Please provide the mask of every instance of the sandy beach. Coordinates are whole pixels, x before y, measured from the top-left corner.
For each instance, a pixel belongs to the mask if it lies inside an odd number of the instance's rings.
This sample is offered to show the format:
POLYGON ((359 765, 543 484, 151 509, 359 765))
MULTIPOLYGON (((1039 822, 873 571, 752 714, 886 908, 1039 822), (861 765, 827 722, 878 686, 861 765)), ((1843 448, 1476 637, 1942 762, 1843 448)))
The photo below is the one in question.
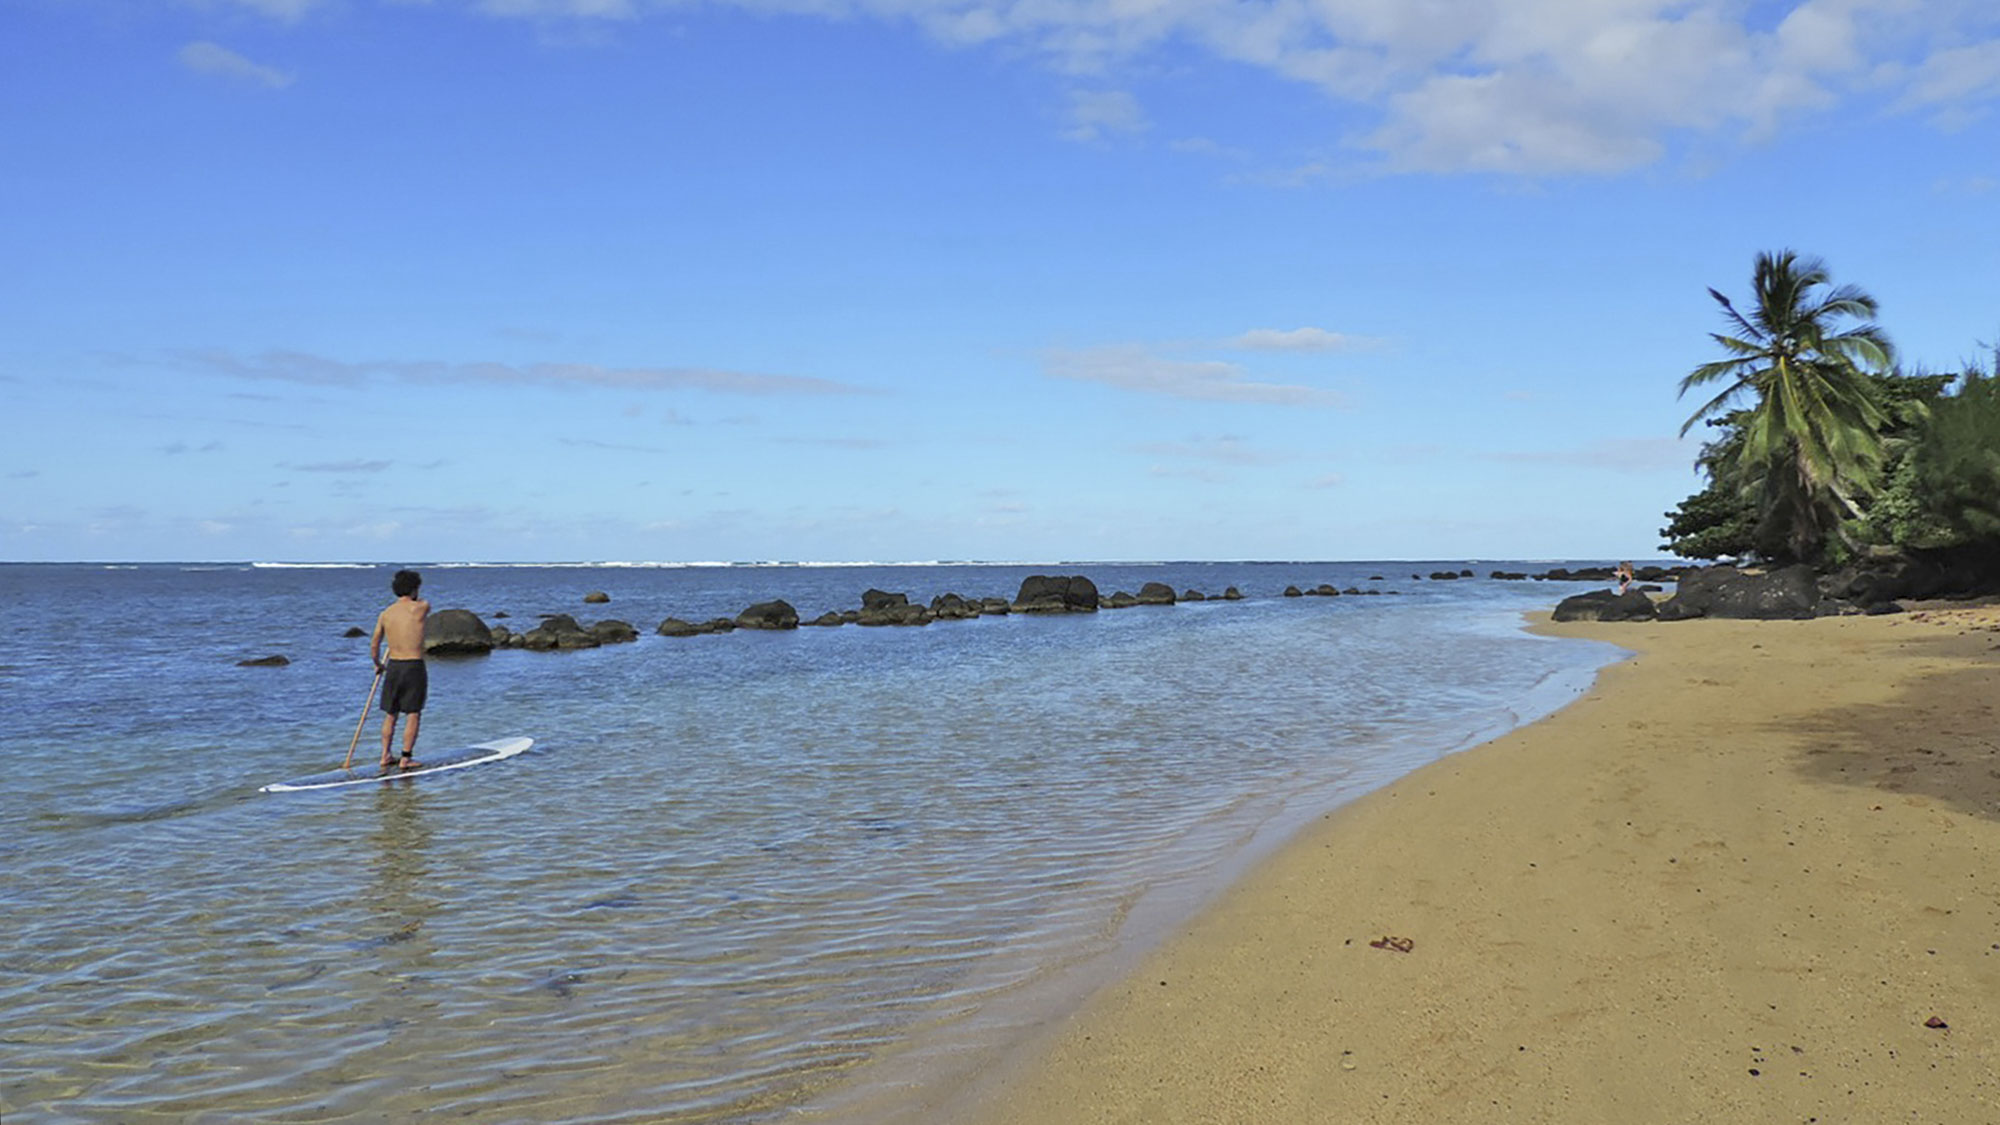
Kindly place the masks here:
POLYGON ((1905 615, 1784 622, 1546 625, 1548 633, 1611 640, 1638 655, 1606 670, 1586 697, 1544 721, 1424 769, 1325 818, 1240 882, 1140 964, 958 1099, 958 1119, 982 1125, 1129 1122, 2000 1122, 2000 607, 1933 606, 1905 615))

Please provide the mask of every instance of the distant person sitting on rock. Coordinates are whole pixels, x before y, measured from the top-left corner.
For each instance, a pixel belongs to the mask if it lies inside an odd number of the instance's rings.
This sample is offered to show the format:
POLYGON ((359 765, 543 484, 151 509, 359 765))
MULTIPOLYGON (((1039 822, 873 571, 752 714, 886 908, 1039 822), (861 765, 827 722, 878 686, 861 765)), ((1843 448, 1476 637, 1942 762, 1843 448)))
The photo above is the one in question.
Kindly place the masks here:
POLYGON ((408 715, 401 757, 401 769, 409 770, 420 766, 413 756, 427 690, 427 671, 424 659, 424 630, 430 603, 416 597, 422 583, 419 573, 404 568, 393 575, 392 588, 398 599, 380 612, 371 637, 370 656, 382 681, 380 705, 385 715, 382 731, 380 767, 386 769, 392 766, 391 746, 399 715, 408 715), (387 639, 387 663, 382 660, 382 645, 387 639))
POLYGON ((1621 596, 1626 593, 1630 585, 1634 580, 1634 572, 1632 562, 1622 560, 1614 570, 1614 577, 1618 580, 1617 593, 1621 596))

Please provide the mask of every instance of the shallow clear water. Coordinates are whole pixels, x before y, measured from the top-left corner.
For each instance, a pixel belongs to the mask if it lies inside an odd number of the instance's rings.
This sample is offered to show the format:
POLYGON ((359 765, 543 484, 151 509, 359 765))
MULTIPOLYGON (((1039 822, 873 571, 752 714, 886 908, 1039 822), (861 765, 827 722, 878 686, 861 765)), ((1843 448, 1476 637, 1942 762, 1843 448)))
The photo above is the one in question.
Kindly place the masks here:
MULTIPOLYGON (((635 645, 434 661, 422 745, 441 747, 524 733, 538 743, 514 761, 389 785, 303 794, 258 794, 258 785, 322 770, 344 755, 371 680, 366 641, 341 637, 387 601, 388 568, 0 566, 0 601, 17 627, 0 638, 0 1105, 9 1120, 297 1121, 441 1115, 477 1121, 759 1121, 783 1115, 911 1034, 934 1035, 1110 944, 1145 889, 1224 870, 1251 840, 1551 709, 1580 690, 1614 650, 1524 635, 1518 617, 1576 589, 1566 585, 1410 578, 1463 565, 1408 562, 915 567, 425 568, 427 597, 521 629, 545 611, 621 618, 643 631, 635 645), (806 616, 858 605, 862 589, 1011 597, 1027 573, 1087 573, 1106 594, 1154 580, 1215 593, 1236 584, 1249 599, 1076 615, 672 638, 651 635, 666 615, 698 620, 784 596, 806 616), (1382 597, 1280 598, 1286 584, 1398 590, 1382 597), (274 652, 293 661, 281 669, 234 666, 274 652)), ((357 759, 375 752, 377 716, 370 714, 357 759)))

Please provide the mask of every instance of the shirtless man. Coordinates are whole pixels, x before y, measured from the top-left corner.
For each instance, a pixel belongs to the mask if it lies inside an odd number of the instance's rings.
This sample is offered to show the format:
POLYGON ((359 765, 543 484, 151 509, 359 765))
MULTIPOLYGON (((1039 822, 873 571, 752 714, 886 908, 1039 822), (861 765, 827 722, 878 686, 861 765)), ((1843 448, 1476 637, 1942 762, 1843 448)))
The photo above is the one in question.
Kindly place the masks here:
POLYGON ((399 715, 408 715, 401 757, 401 769, 408 770, 420 766, 413 756, 428 687, 423 644, 425 621, 431 605, 417 596, 422 580, 415 570, 398 570, 392 580, 392 589, 398 599, 380 612, 371 637, 370 655, 379 674, 383 676, 380 705, 385 715, 382 731, 380 767, 386 769, 392 766, 391 747, 399 715), (386 666, 381 652, 385 638, 388 650, 386 666))

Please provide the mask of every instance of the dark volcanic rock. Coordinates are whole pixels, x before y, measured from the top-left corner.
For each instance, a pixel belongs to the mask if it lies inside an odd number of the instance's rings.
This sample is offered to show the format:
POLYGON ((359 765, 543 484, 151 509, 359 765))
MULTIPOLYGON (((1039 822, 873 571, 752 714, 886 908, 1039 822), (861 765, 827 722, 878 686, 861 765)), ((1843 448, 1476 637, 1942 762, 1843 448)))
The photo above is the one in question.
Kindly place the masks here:
POLYGON ((1822 578, 1820 587, 1827 597, 1864 606, 1895 600, 1916 600, 1985 594, 2000 592, 2000 560, 1978 551, 1960 549, 1947 551, 1894 552, 1870 556, 1822 578))
POLYGON ((566 614, 543 615, 541 623, 523 634, 524 647, 537 651, 564 650, 599 647, 602 643, 600 639, 577 623, 574 618, 566 614))
POLYGON ((1752 619, 1801 619, 1817 616, 1822 600, 1817 579, 1810 567, 1796 565, 1769 572, 1751 572, 1725 566, 1714 566, 1683 571, 1675 595, 1659 606, 1659 619, 1670 621, 1704 617, 1752 619))
POLYGON ((1289 598, 1295 598, 1303 596, 1303 591, 1295 585, 1286 586, 1282 596, 1289 598))
POLYGON ((1137 603, 1144 605, 1174 605, 1177 597, 1170 585, 1156 581, 1144 583, 1137 596, 1137 603))
POLYGON ((865 605, 854 620, 858 624, 865 626, 920 626, 929 624, 935 618, 928 607, 918 604, 910 604, 903 595, 893 595, 894 600, 880 601, 873 605, 865 605))
POLYGON ((638 630, 628 622, 614 619, 606 619, 593 623, 588 630, 601 644, 629 643, 638 640, 638 630))
POLYGON ((819 627, 837 627, 847 623, 846 618, 837 612, 830 611, 808 622, 801 622, 804 624, 819 627))
POLYGON ((1340 590, 1331 584, 1321 584, 1311 592, 1319 596, 1340 596, 1340 590))
POLYGON ((966 599, 954 593, 945 593, 933 599, 930 609, 935 619, 961 620, 975 618, 981 615, 983 611, 981 605, 977 602, 966 599))
POLYGON ((357 638, 369 636, 369 632, 359 627, 349 627, 342 635, 347 638, 357 638))
POLYGON ((871 588, 862 594, 862 607, 864 611, 880 609, 909 604, 907 595, 902 593, 891 593, 871 588))
POLYGON ((1222 599, 1231 601, 1242 600, 1244 596, 1236 586, 1230 586, 1225 589, 1221 596, 1222 599))
POLYGON ((1119 591, 1100 600, 1100 607, 1107 610, 1112 610, 1136 607, 1140 603, 1135 596, 1125 591, 1119 591))
POLYGON ((1205 596, 1201 591, 1191 588, 1180 594, 1180 600, 1188 602, 1198 602, 1206 600, 1205 596))
POLYGON ((490 652, 495 646, 490 629, 474 612, 463 609, 445 609, 429 615, 425 621, 423 647, 426 655, 475 655, 490 652))
POLYGON ((1012 610, 1011 604, 1002 598, 995 597, 981 598, 980 607, 982 615, 1002 615, 1009 614, 1012 610))
POLYGON ((584 604, 605 604, 609 602, 610 598, 608 594, 602 591, 593 591, 586 594, 583 599, 584 604))
POLYGON ((1569 621, 1620 621, 1653 620, 1658 616, 1657 608, 1652 599, 1642 592, 1631 590, 1622 595, 1609 590, 1595 590, 1562 599, 1554 610, 1553 620, 1560 622, 1569 621))
POLYGON ((798 628, 800 620, 795 608, 783 600, 775 600, 750 605, 735 618, 735 625, 745 629, 772 630, 790 630, 798 628))
POLYGON ((1013 606, 1017 611, 1034 613, 1095 612, 1099 605, 1099 592, 1091 580, 1083 576, 1049 576, 1035 575, 1024 579, 1013 606))
POLYGON ((693 623, 674 617, 669 617, 661 622, 656 631, 658 635, 665 636, 684 637, 697 635, 701 630, 693 623))
POLYGON ((237 662, 236 667, 281 667, 290 664, 289 658, 279 654, 274 654, 267 656, 242 660, 237 662))

